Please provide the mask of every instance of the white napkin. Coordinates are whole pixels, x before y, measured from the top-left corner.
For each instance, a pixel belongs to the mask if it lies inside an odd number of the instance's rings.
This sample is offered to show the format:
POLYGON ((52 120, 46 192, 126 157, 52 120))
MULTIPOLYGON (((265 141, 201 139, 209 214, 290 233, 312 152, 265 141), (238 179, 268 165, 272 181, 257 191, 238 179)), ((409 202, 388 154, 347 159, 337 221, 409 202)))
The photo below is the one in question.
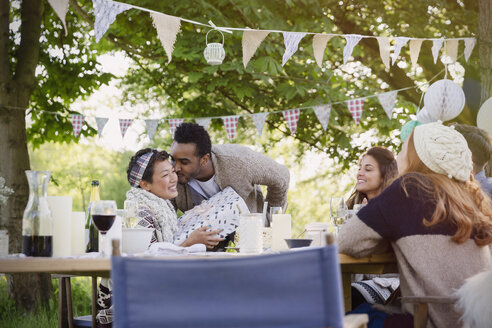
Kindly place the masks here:
POLYGON ((183 247, 167 242, 158 242, 150 245, 148 249, 144 254, 147 255, 157 256, 170 255, 187 255, 191 253, 197 253, 206 252, 206 246, 203 244, 195 244, 191 246, 187 247, 183 247))

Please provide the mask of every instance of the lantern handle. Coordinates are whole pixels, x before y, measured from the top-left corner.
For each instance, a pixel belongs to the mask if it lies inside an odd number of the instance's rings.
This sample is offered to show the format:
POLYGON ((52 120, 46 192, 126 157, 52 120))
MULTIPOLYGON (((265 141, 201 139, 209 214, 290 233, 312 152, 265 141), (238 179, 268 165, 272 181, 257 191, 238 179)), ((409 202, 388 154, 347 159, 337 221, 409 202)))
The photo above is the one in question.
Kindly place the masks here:
POLYGON ((223 33, 219 30, 215 29, 211 29, 207 32, 206 37, 206 43, 208 46, 208 35, 211 31, 215 31, 219 32, 222 36, 222 45, 224 45, 224 37, 223 33))

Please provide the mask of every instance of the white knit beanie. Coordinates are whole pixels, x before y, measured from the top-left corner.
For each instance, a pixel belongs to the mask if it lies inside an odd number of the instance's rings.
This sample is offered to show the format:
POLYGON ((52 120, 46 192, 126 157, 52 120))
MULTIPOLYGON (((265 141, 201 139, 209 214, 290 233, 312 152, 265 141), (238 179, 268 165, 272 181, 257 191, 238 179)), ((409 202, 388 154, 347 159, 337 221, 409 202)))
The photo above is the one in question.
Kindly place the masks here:
POLYGON ((464 137, 452 127, 443 126, 441 122, 433 122, 415 127, 413 140, 417 154, 422 162, 431 170, 436 173, 447 175, 449 178, 453 178, 465 182, 469 180, 473 167, 471 156, 471 152, 464 137))

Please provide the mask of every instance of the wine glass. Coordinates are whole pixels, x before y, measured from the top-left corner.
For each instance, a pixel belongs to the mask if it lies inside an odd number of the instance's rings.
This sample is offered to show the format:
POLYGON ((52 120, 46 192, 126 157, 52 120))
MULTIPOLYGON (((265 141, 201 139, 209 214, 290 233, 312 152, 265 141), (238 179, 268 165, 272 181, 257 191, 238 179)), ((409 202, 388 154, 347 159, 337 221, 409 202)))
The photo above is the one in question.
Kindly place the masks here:
POLYGON ((117 206, 115 201, 111 200, 101 200, 99 201, 94 201, 91 206, 91 214, 94 224, 101 234, 101 253, 104 258, 106 255, 104 250, 106 241, 105 242, 106 234, 112 226, 115 220, 117 212, 117 206))
POLYGON ((123 219, 123 228, 135 228, 137 227, 140 220, 137 215, 137 211, 138 205, 136 201, 130 200, 125 200, 124 203, 124 211, 125 213, 123 219))
POLYGON ((347 217, 348 211, 346 204, 343 197, 331 197, 330 202, 330 215, 332 222, 332 223, 335 228, 335 232, 338 234, 339 229, 341 225, 345 223, 347 217))

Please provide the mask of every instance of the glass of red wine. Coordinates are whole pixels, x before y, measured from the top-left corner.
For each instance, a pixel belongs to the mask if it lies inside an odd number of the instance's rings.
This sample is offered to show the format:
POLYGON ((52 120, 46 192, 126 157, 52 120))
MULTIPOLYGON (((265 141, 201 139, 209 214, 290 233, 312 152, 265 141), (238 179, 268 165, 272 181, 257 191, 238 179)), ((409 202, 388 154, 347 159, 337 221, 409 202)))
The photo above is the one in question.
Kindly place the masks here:
POLYGON ((117 212, 117 206, 115 201, 111 200, 101 200, 99 201, 94 201, 91 206, 91 213, 92 219, 96 227, 101 234, 101 239, 100 250, 103 257, 107 256, 106 255, 105 250, 106 240, 105 242, 106 234, 112 226, 115 220, 117 212))

